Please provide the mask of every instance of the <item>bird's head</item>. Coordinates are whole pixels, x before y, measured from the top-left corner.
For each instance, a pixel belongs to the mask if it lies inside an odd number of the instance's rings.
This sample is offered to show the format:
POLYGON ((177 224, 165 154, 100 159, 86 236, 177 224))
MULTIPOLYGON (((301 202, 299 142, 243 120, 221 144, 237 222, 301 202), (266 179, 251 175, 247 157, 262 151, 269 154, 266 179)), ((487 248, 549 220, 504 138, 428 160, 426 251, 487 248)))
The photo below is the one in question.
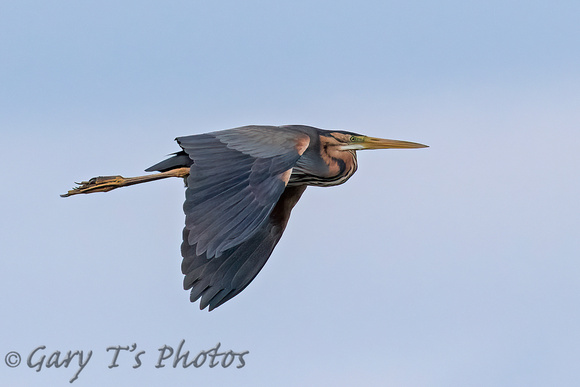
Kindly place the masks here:
POLYGON ((349 132, 337 131, 329 131, 326 135, 334 140, 330 143, 340 151, 374 149, 402 149, 423 148, 429 146, 418 143, 405 141, 386 139, 376 138, 349 132))

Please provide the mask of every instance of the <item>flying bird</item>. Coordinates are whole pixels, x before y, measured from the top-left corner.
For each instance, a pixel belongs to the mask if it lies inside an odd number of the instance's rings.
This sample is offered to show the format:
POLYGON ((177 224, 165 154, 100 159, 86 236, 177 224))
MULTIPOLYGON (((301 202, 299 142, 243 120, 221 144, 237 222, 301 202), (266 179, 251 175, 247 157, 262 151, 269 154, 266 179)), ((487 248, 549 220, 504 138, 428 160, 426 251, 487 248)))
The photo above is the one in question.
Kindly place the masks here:
POLYGON ((62 196, 108 191, 121 187, 171 177, 183 177, 186 184, 184 209, 185 223, 181 253, 183 258, 181 268, 184 275, 184 290, 190 290, 190 301, 195 302, 201 298, 200 309, 208 307, 211 311, 240 293, 255 277, 267 261, 285 229, 292 209, 308 186, 334 186, 346 182, 357 170, 356 151, 367 149, 406 148, 422 148, 427 146, 418 143, 376 138, 339 130, 326 130, 300 125, 283 126, 248 126, 175 138, 182 150, 145 170, 158 173, 137 177, 101 176, 82 182, 62 196))

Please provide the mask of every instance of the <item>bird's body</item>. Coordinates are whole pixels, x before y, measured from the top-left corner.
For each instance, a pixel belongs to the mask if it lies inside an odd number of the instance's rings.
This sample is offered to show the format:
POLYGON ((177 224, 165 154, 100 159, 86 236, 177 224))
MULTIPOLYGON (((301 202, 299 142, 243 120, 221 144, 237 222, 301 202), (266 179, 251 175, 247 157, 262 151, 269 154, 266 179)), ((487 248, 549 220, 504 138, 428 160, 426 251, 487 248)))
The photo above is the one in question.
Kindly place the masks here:
POLYGON ((147 169, 147 171, 159 171, 159 174, 126 179, 119 176, 95 178, 70 191, 65 196, 80 193, 107 191, 118 187, 171 176, 184 177, 187 185, 184 209, 186 216, 182 247, 182 271, 185 276, 184 289, 191 289, 190 299, 192 303, 201 297, 200 308, 212 310, 241 292, 254 278, 266 262, 285 229, 292 209, 308 185, 319 186, 331 186, 345 183, 357 169, 356 150, 388 148, 417 148, 425 145, 401 141, 376 139, 349 132, 323 130, 308 126, 294 125, 290 126, 249 126, 191 136, 180 137, 176 139, 182 150, 171 157, 147 169))

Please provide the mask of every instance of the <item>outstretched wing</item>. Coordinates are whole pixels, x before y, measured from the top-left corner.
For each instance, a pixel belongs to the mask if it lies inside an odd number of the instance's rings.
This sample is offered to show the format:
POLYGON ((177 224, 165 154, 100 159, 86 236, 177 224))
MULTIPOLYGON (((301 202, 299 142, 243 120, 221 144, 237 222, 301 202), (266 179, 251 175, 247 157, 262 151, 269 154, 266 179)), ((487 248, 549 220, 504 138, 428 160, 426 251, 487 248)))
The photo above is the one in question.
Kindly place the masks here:
MULTIPOLYGON (((272 219, 273 210, 277 203, 284 208, 282 195, 285 190, 293 168, 310 143, 310 137, 303 132, 266 126, 251 126, 211 133, 177 138, 178 143, 193 161, 187 181, 186 200, 184 206, 186 221, 182 251, 184 259, 182 269, 186 276, 184 284, 186 289, 193 287, 191 297, 193 302, 202 295, 202 309, 209 304, 212 309, 241 291, 255 276, 264 264, 280 237, 283 229, 278 233, 280 215, 272 219), (222 291, 220 298, 221 302, 211 300, 218 296, 222 291)), ((283 224, 289 215, 289 210, 283 224)))

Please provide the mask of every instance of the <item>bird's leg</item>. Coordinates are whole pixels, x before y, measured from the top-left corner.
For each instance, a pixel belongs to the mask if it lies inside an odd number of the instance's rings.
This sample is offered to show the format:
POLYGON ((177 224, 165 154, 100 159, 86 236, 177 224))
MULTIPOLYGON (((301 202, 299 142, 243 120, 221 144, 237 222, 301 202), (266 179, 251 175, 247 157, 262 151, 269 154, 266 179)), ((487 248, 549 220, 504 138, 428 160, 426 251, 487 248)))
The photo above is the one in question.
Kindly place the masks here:
POLYGON ((125 178, 119 175, 115 176, 102 176, 91 178, 90 180, 77 183, 79 185, 70 190, 65 194, 59 195, 62 197, 67 197, 78 194, 86 194, 96 192, 106 192, 121 187, 157 180, 172 177, 186 177, 190 171, 190 167, 182 167, 159 173, 141 176, 125 178))

